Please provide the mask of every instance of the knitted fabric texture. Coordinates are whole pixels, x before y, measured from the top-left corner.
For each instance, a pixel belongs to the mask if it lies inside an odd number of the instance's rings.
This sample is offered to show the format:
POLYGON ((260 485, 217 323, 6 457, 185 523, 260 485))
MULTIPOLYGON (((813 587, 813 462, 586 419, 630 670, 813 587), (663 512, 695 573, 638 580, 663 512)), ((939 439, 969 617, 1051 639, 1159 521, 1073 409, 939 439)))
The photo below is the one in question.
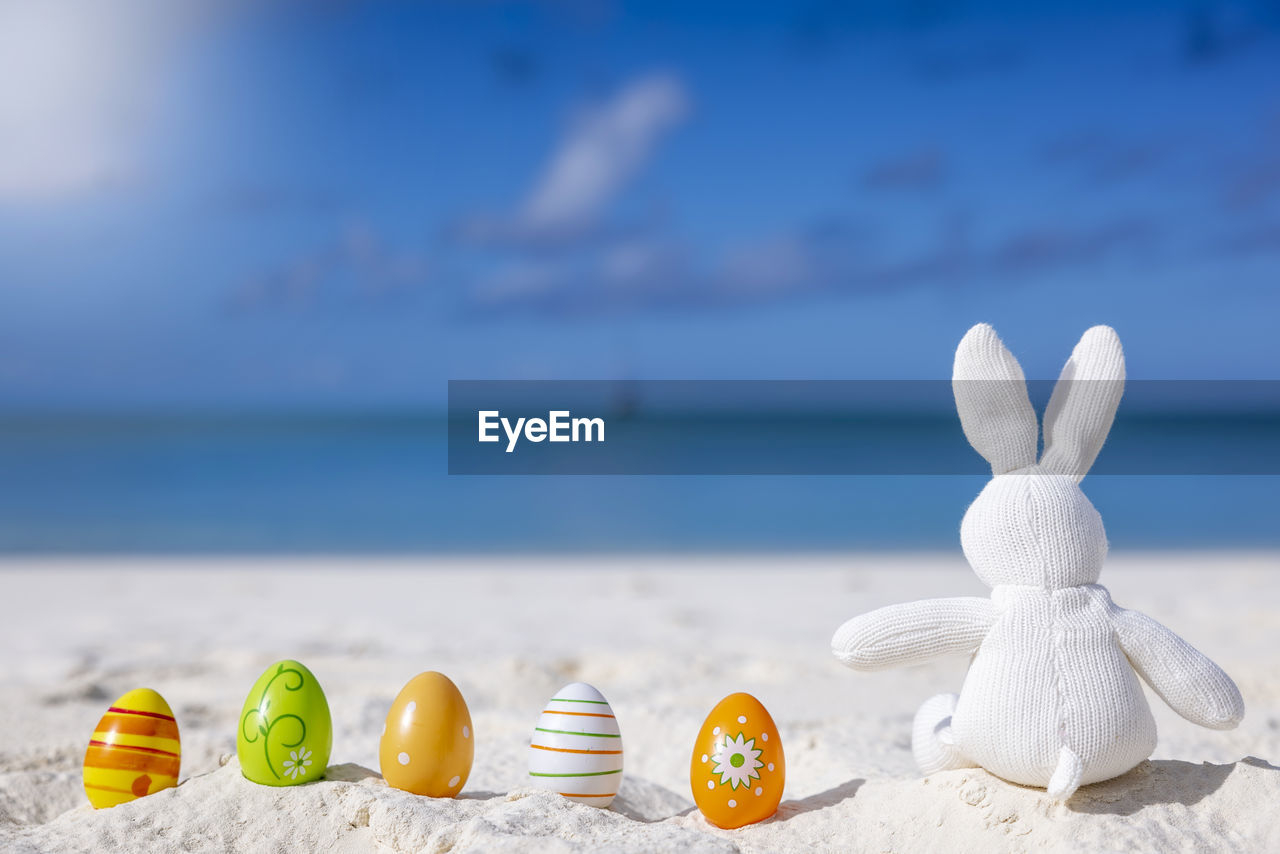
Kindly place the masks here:
POLYGON ((1150 756, 1156 745, 1156 727, 1138 677, 1180 715, 1199 726, 1229 730, 1243 718, 1244 704, 1236 685, 1219 667, 1176 634, 1145 615, 1116 606, 1098 579, 1108 546, 1101 518, 1078 486, 1106 439, 1124 388, 1124 359, 1118 336, 1107 326, 1092 327, 1084 334, 1062 371, 1044 415, 1044 452, 1036 459, 1040 431, 1020 366, 989 325, 979 324, 968 332, 957 349, 952 387, 966 437, 991 465, 994 476, 967 511, 960 528, 963 552, 978 577, 993 590, 990 596, 927 600, 882 608, 847 621, 833 635, 833 653, 851 669, 872 670, 914 664, 949 652, 974 655, 960 694, 938 694, 922 704, 913 721, 912 750, 923 773, 977 765, 1014 783, 1044 787, 1053 798, 1066 801, 1078 786, 1119 776, 1150 756))

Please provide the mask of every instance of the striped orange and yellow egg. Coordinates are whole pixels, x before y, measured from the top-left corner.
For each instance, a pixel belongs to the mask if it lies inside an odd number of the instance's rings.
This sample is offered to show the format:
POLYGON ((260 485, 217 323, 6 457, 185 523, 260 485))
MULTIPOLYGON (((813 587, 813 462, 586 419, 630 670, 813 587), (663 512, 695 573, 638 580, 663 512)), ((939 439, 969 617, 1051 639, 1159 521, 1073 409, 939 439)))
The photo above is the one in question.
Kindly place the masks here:
POLYGON ((547 703, 534 729, 529 752, 530 785, 556 792, 574 801, 604 808, 612 803, 621 783, 623 767, 623 748, 621 734, 613 710, 602 694, 591 685, 579 682, 566 685, 547 703))
POLYGON ((86 751, 83 767, 83 783, 90 802, 96 808, 110 807, 177 785, 180 768, 180 742, 178 728, 171 709, 162 696, 150 688, 130 690, 111 705, 96 726, 86 751))

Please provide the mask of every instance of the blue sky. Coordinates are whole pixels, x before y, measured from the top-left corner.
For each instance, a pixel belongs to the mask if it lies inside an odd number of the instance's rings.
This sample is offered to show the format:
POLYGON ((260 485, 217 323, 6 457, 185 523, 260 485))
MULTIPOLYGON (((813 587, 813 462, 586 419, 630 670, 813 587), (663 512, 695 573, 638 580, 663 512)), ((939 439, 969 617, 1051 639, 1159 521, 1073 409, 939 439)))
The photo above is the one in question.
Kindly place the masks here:
POLYGON ((1051 377, 1087 325, 1112 323, 1126 343, 1131 377, 1279 378, 1280 244, 1280 10, 1263 4, 900 4, 842 5, 349 3, 172 4, 146 0, 0 4, 0 408, 439 407, 449 378, 945 378, 958 337, 975 321, 994 322, 1032 376, 1051 377))

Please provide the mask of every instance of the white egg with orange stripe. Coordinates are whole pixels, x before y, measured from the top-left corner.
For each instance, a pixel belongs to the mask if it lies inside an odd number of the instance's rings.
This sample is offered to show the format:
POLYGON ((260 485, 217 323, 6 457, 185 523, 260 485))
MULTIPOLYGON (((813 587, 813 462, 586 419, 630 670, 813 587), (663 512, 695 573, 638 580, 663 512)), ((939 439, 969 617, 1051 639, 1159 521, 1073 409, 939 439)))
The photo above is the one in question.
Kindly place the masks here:
POLYGON ((534 729, 529 752, 529 776, 531 785, 556 792, 574 801, 602 808, 610 806, 619 789, 623 774, 623 747, 621 733, 613 710, 602 694, 589 684, 579 682, 567 685, 555 694, 543 710, 534 729))

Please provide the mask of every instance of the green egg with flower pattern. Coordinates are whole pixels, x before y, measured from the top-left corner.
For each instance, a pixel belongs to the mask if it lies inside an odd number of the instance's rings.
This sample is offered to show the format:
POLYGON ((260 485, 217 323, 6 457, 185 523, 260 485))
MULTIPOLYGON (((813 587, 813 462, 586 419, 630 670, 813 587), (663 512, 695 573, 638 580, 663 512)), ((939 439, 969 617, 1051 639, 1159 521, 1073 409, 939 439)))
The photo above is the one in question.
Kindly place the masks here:
POLYGON ((332 721, 326 697, 317 679, 307 667, 294 660, 282 660, 269 666, 253 685, 242 708, 237 734, 237 752, 243 775, 252 782, 273 786, 297 785, 320 779, 326 771, 332 744, 332 721))

